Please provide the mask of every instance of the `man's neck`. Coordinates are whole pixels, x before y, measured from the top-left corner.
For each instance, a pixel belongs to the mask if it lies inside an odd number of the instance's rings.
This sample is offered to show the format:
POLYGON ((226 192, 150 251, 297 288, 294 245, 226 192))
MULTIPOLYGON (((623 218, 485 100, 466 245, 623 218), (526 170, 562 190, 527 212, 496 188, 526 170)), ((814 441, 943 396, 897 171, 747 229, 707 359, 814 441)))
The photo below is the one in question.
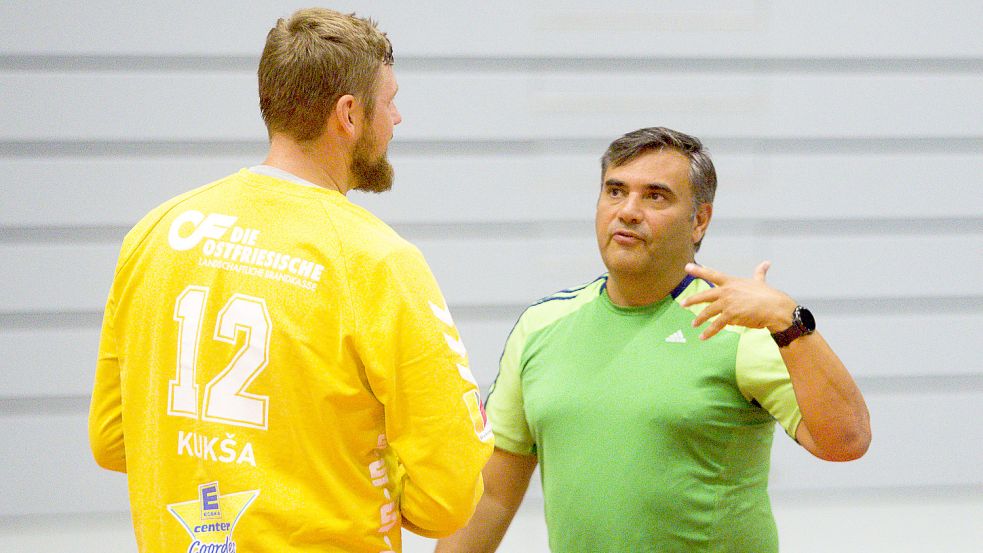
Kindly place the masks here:
POLYGON ((309 144, 301 144, 285 136, 275 135, 271 141, 269 152, 263 164, 288 172, 300 178, 327 189, 336 190, 343 194, 348 194, 350 180, 347 160, 339 155, 332 156, 324 153, 339 150, 316 140, 309 144))
POLYGON ((615 272, 610 272, 606 286, 609 298, 616 305, 626 307, 633 307, 649 305, 660 301, 670 294, 686 276, 685 270, 681 267, 677 270, 666 271, 662 273, 642 276, 635 274, 623 274, 615 272))

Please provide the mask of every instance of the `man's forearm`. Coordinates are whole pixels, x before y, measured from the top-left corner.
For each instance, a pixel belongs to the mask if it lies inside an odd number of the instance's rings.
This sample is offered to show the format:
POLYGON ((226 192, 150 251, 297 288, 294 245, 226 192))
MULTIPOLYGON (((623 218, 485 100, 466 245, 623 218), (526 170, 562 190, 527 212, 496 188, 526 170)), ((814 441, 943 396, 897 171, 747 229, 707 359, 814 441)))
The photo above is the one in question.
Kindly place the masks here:
POLYGON ((858 458, 865 453, 870 443, 871 435, 868 410, 860 390, 843 364, 819 333, 814 333, 797 339, 787 346, 779 349, 789 372, 804 424, 815 445, 814 454, 826 460, 847 461, 858 458))
POLYGON ((434 553, 493 553, 501 542, 517 509, 499 503, 485 494, 479 502, 474 515, 468 525, 449 537, 439 540, 434 553))
POLYGON ((485 492, 479 501, 474 514, 469 522, 465 527, 449 537, 438 541, 436 553, 491 553, 496 550, 521 503, 526 491, 532 474, 537 464, 536 456, 519 455, 496 448, 482 472, 485 483, 485 492))

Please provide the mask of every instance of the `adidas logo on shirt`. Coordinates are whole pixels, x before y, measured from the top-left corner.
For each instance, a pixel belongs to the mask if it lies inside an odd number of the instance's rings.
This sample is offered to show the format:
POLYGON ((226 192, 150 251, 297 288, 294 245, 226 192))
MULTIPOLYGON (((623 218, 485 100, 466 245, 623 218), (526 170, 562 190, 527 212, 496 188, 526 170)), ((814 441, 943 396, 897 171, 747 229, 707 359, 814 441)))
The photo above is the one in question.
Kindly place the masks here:
POLYGON ((683 334, 681 330, 677 330, 677 331, 665 338, 665 342, 670 343, 686 343, 687 341, 683 334))

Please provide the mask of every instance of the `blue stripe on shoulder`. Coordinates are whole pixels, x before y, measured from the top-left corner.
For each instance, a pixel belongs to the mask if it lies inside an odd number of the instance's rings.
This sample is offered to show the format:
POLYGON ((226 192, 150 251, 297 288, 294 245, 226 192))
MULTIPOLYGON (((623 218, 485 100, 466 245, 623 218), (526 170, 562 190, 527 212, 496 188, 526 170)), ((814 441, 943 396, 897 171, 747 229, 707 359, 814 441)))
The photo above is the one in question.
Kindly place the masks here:
MULTIPOLYGON (((696 278, 691 275, 687 275, 670 293, 671 297, 675 299, 685 291, 685 290, 696 278)), ((605 281, 603 285, 600 287, 599 292, 602 293, 606 289, 607 279, 606 275, 602 277, 605 281)), ((699 279, 707 283, 708 286, 712 288, 715 287, 714 284, 703 279, 699 279)), ((572 299, 570 298, 559 298, 562 299, 572 299)))
MULTIPOLYGON (((509 332, 506 343, 518 324, 519 321, 528 309, 550 301, 559 300, 568 300, 576 298, 576 294, 571 295, 557 296, 560 294, 569 294, 582 291, 595 283, 599 280, 605 280, 604 284, 601 289, 606 285, 607 275, 605 274, 582 286, 575 288, 560 291, 553 295, 542 298, 526 308, 513 325, 512 329, 509 332)), ((495 389, 495 385, 497 382, 498 372, 489 390, 485 399, 485 405, 487 406, 495 389)), ((504 347, 499 359, 499 368, 501 365, 501 361, 505 353, 504 347)))
POLYGON ((552 301, 565 300, 569 300, 574 299, 578 296, 574 295, 568 296, 559 296, 556 295, 543 298, 530 305, 532 307, 540 305, 552 301))
MULTIPOLYGON (((677 299, 694 280, 697 280, 694 276, 687 274, 685 278, 674 288, 670 294, 673 299, 677 299)), ((710 288, 714 288, 715 286, 713 283, 704 279, 699 279, 707 284, 710 288)))
POLYGON ((691 275, 687 274, 685 278, 669 293, 673 299, 679 298, 677 297, 696 279, 691 275))
POLYGON ((578 292, 580 292, 594 284, 600 280, 604 280, 604 283, 601 288, 602 291, 606 285, 607 279, 607 275, 601 275, 601 276, 582 286, 576 288, 561 290, 549 296, 540 299, 530 305, 530 307, 537 306, 550 301, 559 300, 567 300, 574 299, 579 296, 578 292))

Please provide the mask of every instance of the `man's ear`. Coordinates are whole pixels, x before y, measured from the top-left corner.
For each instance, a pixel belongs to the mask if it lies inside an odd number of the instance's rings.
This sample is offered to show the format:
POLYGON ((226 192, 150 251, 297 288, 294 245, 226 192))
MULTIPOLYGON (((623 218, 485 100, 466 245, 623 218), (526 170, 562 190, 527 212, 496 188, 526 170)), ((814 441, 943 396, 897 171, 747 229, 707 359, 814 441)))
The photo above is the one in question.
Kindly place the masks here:
POLYGON ((361 105, 353 95, 348 94, 339 98, 335 105, 335 108, 332 114, 334 117, 341 133, 348 136, 353 139, 357 136, 360 123, 360 115, 361 105))
POLYGON ((692 236, 693 244, 697 244, 704 237, 712 217, 713 209, 712 204, 708 203, 701 203, 697 208, 693 218, 693 225, 692 236))

